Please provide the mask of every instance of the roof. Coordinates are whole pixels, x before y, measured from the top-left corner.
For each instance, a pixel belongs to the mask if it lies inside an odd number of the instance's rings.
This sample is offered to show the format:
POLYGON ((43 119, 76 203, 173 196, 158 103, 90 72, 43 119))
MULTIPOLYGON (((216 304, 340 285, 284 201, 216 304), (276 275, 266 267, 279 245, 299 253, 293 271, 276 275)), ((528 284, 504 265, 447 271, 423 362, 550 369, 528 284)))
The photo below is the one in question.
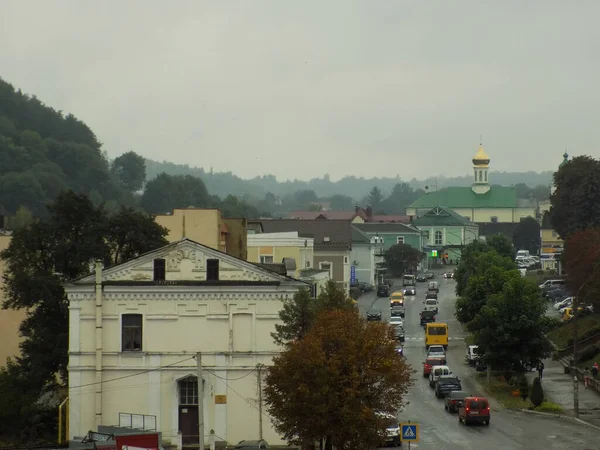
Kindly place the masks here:
POLYGON ((410 216, 404 215, 374 215, 367 218, 367 222, 375 222, 392 223, 396 222, 397 223, 410 223, 410 216))
POLYGON ((472 160, 473 164, 476 166, 481 167, 485 167, 489 165, 490 159, 490 158, 487 153, 486 153, 482 144, 481 143, 478 149, 472 160))
POLYGON ((353 224, 353 228, 354 226, 364 233, 398 233, 405 234, 409 233, 416 234, 420 234, 420 231, 408 225, 400 223, 392 223, 370 222, 360 224, 353 224))
POLYGON ((352 225, 352 242, 355 243, 365 243, 370 244, 370 238, 364 233, 356 227, 352 225))
POLYGON ((259 266, 276 273, 286 276, 287 274, 287 268, 285 264, 283 263, 258 263, 259 266))
POLYGON ((352 241, 352 223, 347 220, 313 220, 291 219, 274 219, 261 221, 262 226, 264 233, 291 231, 296 231, 304 236, 309 236, 314 238, 314 250, 324 250, 343 251, 351 249, 352 241))
POLYGON ((436 206, 421 216, 413 220, 412 224, 416 226, 476 226, 476 224, 452 210, 439 207, 436 206))
POLYGON ((478 223, 479 227, 479 236, 490 236, 500 234, 505 236, 511 240, 512 242, 515 230, 519 225, 519 223, 513 223, 505 222, 503 223, 478 223))
POLYGON ((512 187, 498 186, 495 185, 490 187, 489 191, 483 194, 476 194, 471 187, 448 187, 436 192, 426 193, 412 203, 408 208, 434 208, 436 205, 444 208, 515 208, 517 204, 516 188, 512 187))
POLYGON ((351 221, 358 215, 364 218, 361 214, 354 211, 293 211, 288 214, 288 219, 305 220, 313 220, 319 218, 331 220, 344 220, 351 221))

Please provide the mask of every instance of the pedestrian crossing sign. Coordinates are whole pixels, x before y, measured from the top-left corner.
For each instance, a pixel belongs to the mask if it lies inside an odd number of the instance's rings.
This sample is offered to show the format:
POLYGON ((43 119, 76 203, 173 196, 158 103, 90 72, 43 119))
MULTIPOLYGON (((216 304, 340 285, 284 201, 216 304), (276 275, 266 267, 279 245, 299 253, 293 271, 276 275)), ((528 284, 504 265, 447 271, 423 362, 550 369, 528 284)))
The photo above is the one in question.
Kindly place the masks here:
POLYGON ((406 442, 419 442, 419 425, 415 423, 401 423, 401 441, 406 442))

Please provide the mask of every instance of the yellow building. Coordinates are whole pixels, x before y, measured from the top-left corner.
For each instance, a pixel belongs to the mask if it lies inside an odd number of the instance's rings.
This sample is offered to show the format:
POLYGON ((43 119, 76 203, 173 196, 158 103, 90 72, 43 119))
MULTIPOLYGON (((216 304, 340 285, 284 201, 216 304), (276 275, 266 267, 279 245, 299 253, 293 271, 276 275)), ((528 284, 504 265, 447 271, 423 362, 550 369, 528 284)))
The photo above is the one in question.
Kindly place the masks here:
POLYGON ((216 249, 235 257, 246 260, 247 256, 246 238, 247 228, 247 220, 242 218, 223 218, 219 209, 206 209, 189 208, 185 209, 174 209, 171 214, 155 215, 155 222, 169 230, 167 237, 168 242, 174 242, 187 238, 211 248, 216 249))
MULTIPOLYGON (((4 365, 7 358, 16 356, 20 353, 19 346, 21 339, 19 335, 19 326, 25 317, 26 312, 22 310, 8 310, 0 309, 0 366, 4 365)), ((5 296, 2 284, 2 278, 4 271, 6 265, 4 261, 0 259, 0 305, 4 300, 5 296)), ((0 251, 8 248, 11 238, 9 234, 3 234, 0 230, 0 251)))
POLYGON ((550 217, 547 212, 543 217, 540 231, 541 243, 540 258, 542 269, 547 270, 545 269, 558 270, 559 262, 563 251, 563 241, 558 234, 553 228, 550 222, 550 217))
POLYGON ((247 247, 248 261, 253 263, 270 264, 285 263, 288 269, 288 275, 297 278, 301 276, 300 272, 304 269, 309 269, 313 267, 314 259, 314 238, 308 237, 300 237, 297 231, 286 232, 264 233, 255 234, 250 230, 247 237, 247 247))

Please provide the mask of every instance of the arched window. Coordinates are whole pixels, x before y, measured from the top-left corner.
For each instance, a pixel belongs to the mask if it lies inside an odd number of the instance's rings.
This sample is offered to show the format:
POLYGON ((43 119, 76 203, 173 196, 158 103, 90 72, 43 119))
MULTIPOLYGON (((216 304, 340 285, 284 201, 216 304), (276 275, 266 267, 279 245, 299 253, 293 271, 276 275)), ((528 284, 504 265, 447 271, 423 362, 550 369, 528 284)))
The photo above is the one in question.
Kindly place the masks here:
POLYGON ((442 236, 443 236, 442 231, 439 231, 439 230, 435 232, 435 245, 442 245, 443 241, 441 240, 443 239, 442 236))

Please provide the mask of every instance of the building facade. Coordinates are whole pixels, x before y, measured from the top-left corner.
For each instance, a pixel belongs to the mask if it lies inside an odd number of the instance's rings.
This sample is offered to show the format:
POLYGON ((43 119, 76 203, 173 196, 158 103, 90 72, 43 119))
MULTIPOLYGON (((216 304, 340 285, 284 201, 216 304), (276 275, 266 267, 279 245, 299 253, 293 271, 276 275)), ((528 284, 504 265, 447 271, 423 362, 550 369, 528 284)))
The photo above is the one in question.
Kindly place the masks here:
POLYGON ((295 269, 292 276, 296 278, 300 275, 300 270, 313 268, 314 258, 314 238, 308 237, 300 237, 297 231, 274 233, 257 233, 249 230, 247 238, 247 253, 249 262, 266 264, 281 263, 286 260, 295 262, 295 269))
POLYGON ((490 159, 481 144, 473 159, 473 182, 471 187, 449 187, 426 193, 406 208, 406 213, 414 219, 429 211, 435 207, 439 207, 451 210, 473 222, 480 223, 502 223, 506 222, 519 223, 525 217, 536 217, 536 205, 530 201, 517 198, 516 188, 493 185, 490 185, 489 174, 489 167, 490 159))
POLYGON ((384 252, 394 245, 401 243, 407 244, 420 251, 422 249, 421 232, 414 226, 401 223, 378 223, 353 224, 353 226, 359 230, 370 238, 378 237, 382 247, 382 251, 384 252))
POLYGON ((307 287, 306 283, 275 273, 190 240, 185 239, 103 271, 100 261, 96 263, 96 273, 66 284, 65 288, 69 301, 69 399, 70 439, 80 437, 102 425, 121 424, 121 419, 135 413, 148 418, 168 443, 197 443, 199 433, 198 418, 200 401, 204 409, 204 433, 207 440, 211 428, 219 438, 231 442, 263 436, 268 442, 277 443, 282 441, 273 429, 262 403, 261 383, 265 368, 280 351, 270 334, 278 322, 283 300, 292 298, 298 289, 307 287), (203 398, 198 384, 199 373, 202 377, 203 398), (201 351, 200 367, 196 356, 201 351))
POLYGON ((171 214, 154 215, 156 223, 168 229, 168 233, 166 237, 169 242, 175 242, 187 238, 241 259, 247 259, 247 219, 223 218, 219 209, 209 209, 187 208, 185 209, 174 209, 171 214))
POLYGON ((540 229, 540 241, 541 245, 540 252, 540 261, 542 269, 559 270, 559 264, 564 248, 564 243, 556 231, 554 230, 550 220, 550 216, 547 212, 543 217, 540 229))
POLYGON ((357 228, 353 226, 352 229, 351 276, 351 283, 365 282, 372 284, 376 284, 376 251, 382 248, 382 244, 371 243, 371 238, 357 228))

